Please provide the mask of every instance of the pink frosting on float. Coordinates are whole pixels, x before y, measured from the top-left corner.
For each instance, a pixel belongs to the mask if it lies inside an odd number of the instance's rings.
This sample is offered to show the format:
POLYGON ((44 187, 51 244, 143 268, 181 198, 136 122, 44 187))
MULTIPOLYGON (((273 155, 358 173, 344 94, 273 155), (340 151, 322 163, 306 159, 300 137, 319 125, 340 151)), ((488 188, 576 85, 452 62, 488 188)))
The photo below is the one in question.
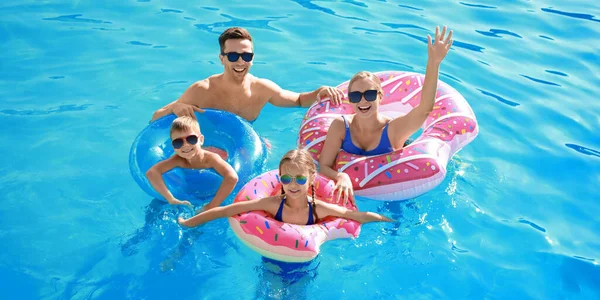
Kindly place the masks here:
MULTIPOLYGON (((262 255, 274 259, 291 262, 299 262, 312 260, 319 253, 321 245, 328 240, 340 238, 357 238, 360 232, 360 224, 355 221, 342 218, 336 218, 330 217, 320 220, 315 225, 297 225, 280 222, 276 220, 269 214, 263 211, 254 211, 237 215, 229 218, 230 225, 236 235, 248 246, 262 255)), ((277 170, 272 170, 253 179, 244 186, 237 195, 234 202, 247 201, 280 194, 282 189, 277 170)), ((325 177, 318 175, 315 181, 315 197, 322 201, 333 203, 333 182, 325 177)), ((347 209, 356 210, 355 206, 348 204, 347 209)))

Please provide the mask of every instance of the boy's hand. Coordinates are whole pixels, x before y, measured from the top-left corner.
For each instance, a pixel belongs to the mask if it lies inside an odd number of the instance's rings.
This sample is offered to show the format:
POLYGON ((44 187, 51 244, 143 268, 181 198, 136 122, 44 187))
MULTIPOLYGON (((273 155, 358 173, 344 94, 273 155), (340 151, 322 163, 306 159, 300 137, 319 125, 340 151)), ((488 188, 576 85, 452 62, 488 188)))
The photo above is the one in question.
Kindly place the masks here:
POLYGON ((174 200, 168 201, 168 202, 173 205, 185 205, 192 209, 193 209, 193 205, 189 201, 185 200, 183 201, 176 199, 172 199, 174 200))

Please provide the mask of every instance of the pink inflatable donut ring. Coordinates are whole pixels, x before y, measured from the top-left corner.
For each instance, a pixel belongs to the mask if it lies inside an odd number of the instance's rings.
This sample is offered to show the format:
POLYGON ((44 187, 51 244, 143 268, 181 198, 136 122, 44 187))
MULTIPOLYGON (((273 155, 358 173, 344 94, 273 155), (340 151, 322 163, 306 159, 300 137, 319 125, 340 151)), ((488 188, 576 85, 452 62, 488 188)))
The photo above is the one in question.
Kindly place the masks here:
MULTIPOLYGON (((464 97, 446 83, 439 81, 434 107, 422 127, 422 134, 408 146, 390 153, 368 157, 350 154, 341 150, 337 156, 333 168, 348 174, 352 181, 355 195, 361 196, 376 200, 405 200, 424 194, 439 185, 445 177, 447 164, 453 155, 477 137, 479 129, 475 115, 464 97)), ((396 71, 374 73, 380 78, 384 92, 379 112, 392 118, 406 114, 419 104, 424 78, 424 74, 396 71)), ((307 112, 299 130, 298 146, 308 150, 317 163, 331 122, 342 115, 355 113, 353 107, 346 99, 339 107, 333 107, 328 99, 313 104, 307 112)), ((349 80, 337 86, 347 94, 349 80)))
MULTIPOLYGON (((236 236, 248 247, 265 257, 276 260, 287 262, 306 262, 315 258, 319 253, 321 245, 326 241, 341 238, 357 238, 360 232, 360 224, 355 221, 342 218, 332 217, 321 219, 314 225, 298 225, 280 222, 276 220, 269 214, 263 211, 254 211, 236 215, 228 219, 231 227, 236 236)), ((279 178, 278 170, 272 170, 253 179, 244 186, 236 196, 233 202, 247 201, 281 194, 281 184, 279 178)), ((333 203, 333 195, 334 186, 332 181, 318 174, 314 184, 316 198, 322 201, 333 203)), ((353 210, 358 209, 349 203, 346 207, 353 210)))

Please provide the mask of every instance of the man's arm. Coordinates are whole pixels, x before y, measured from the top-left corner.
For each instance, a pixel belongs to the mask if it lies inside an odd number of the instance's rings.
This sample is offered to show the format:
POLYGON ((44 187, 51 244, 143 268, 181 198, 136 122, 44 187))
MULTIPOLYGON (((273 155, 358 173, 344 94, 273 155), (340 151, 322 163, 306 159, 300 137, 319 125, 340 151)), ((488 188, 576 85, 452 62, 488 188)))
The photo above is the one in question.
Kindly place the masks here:
POLYGON ((266 79, 260 79, 261 84, 265 90, 268 98, 268 102, 276 106, 283 107, 308 107, 318 100, 319 97, 329 97, 333 102, 335 106, 340 102, 343 95, 342 91, 336 88, 323 86, 311 92, 298 93, 283 89, 275 83, 266 79))
POLYGON ((196 120, 195 113, 196 111, 201 112, 205 111, 199 107, 203 104, 203 96, 209 87, 209 83, 207 79, 198 81, 191 85, 178 100, 172 102, 157 110, 153 115, 151 121, 152 122, 159 118, 169 114, 174 113, 178 116, 189 116, 196 120))

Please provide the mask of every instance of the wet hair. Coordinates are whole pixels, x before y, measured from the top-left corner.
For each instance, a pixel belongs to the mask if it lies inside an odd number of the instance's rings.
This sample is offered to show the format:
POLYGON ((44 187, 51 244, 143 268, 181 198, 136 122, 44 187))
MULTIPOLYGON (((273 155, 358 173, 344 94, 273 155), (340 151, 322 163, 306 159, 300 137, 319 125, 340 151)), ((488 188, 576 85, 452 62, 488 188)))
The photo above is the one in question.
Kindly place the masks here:
POLYGON ((246 29, 239 27, 233 27, 226 29, 219 37, 220 51, 224 53, 225 43, 226 41, 230 39, 244 39, 248 40, 252 42, 252 38, 250 34, 246 29))
POLYGON ((381 84, 381 82, 378 76, 370 72, 366 71, 360 71, 353 76, 349 82, 348 87, 348 93, 350 93, 352 84, 357 80, 360 79, 367 79, 374 83, 381 94, 383 94, 383 90, 381 84))
MULTIPOLYGON (((279 167, 279 171, 281 174, 281 169, 284 163, 290 162, 298 166, 302 169, 308 170, 309 175, 309 179, 315 178, 317 171, 316 166, 312 157, 308 151, 304 149, 295 149, 289 151, 284 155, 280 161, 279 167)), ((314 217, 315 217, 315 224, 318 219, 318 216, 316 211, 315 194, 315 190, 314 185, 311 181, 312 204, 314 217)), ((285 192, 282 184, 281 191, 284 196, 285 192)))
POLYGON ((201 133, 199 123, 195 120, 188 116, 183 116, 177 118, 172 122, 170 132, 171 136, 174 132, 180 131, 184 131, 192 129, 193 130, 197 130, 198 133, 201 133))

